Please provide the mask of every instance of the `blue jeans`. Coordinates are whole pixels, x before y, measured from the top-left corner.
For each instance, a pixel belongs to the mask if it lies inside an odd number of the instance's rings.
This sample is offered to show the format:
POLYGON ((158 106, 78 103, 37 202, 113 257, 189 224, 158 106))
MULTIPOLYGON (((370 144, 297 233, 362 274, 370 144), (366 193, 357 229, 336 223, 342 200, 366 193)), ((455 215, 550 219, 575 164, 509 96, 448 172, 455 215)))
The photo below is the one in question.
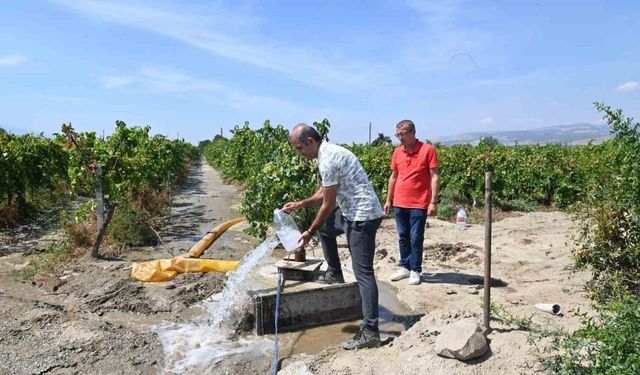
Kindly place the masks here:
POLYGON ((422 259, 423 251, 424 233, 427 216, 427 210, 421 209, 394 207, 394 212, 399 239, 400 261, 398 266, 420 273, 422 272, 422 259))

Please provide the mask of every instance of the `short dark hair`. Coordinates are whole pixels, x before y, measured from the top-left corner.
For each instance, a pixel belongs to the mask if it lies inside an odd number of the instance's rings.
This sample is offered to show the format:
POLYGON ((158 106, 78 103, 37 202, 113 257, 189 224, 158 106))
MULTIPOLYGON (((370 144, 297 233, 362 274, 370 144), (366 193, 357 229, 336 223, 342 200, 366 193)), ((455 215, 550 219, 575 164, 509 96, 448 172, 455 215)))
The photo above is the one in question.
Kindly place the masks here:
POLYGON ((308 144, 307 138, 311 138, 317 142, 321 141, 322 138, 316 129, 304 123, 300 123, 294 127, 293 131, 299 129, 298 140, 307 146, 308 144))
POLYGON ((401 121, 396 125, 396 129, 398 129, 402 127, 403 126, 408 125, 411 129, 409 130, 414 131, 415 131, 415 125, 413 121, 406 119, 401 121))

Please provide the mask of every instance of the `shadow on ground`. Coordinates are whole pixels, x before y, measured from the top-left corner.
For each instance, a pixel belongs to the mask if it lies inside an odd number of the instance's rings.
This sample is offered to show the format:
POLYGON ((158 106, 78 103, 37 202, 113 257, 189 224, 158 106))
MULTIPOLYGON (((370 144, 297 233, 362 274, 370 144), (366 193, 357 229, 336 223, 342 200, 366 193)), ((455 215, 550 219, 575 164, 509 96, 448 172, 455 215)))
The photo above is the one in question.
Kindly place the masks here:
MULTIPOLYGON (((470 285, 484 285, 484 279, 482 276, 451 272, 445 272, 443 273, 433 273, 427 274, 423 273, 421 276, 421 281, 427 283, 440 283, 447 284, 470 285)), ((506 287, 508 283, 500 279, 492 278, 490 282, 491 287, 506 287)))

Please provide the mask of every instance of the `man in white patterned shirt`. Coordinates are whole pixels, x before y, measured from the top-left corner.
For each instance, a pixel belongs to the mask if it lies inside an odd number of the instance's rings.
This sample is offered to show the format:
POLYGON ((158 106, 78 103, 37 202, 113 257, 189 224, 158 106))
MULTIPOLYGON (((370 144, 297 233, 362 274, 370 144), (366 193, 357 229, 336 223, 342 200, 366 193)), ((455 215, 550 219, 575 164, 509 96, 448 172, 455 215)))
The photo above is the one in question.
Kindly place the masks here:
POLYGON ((299 242, 301 246, 307 244, 313 234, 318 231, 328 269, 318 280, 322 282, 331 283, 344 282, 337 247, 336 236, 345 233, 352 258, 352 266, 362 299, 363 321, 361 328, 354 338, 343 343, 343 348, 348 349, 375 347, 380 345, 378 326, 378 291, 373 268, 373 262, 375 251, 375 236, 384 214, 382 207, 365 172, 360 163, 353 153, 343 147, 325 142, 315 129, 305 124, 299 124, 292 130, 289 141, 295 149, 309 160, 317 158, 322 185, 314 195, 301 201, 286 203, 282 209, 289 212, 315 205, 321 206, 313 222, 307 230, 302 233, 299 242))

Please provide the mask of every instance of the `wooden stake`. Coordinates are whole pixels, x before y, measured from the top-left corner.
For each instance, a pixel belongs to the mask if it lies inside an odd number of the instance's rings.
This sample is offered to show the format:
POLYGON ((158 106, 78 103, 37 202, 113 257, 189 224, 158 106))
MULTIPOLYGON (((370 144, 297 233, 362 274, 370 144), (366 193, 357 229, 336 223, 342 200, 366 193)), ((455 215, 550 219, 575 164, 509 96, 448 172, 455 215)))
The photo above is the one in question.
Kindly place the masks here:
POLYGON ((483 307, 484 313, 483 320, 485 335, 489 334, 491 332, 490 323, 490 308, 491 302, 490 298, 491 286, 491 246, 492 224, 492 203, 491 205, 492 176, 492 172, 485 172, 485 229, 484 260, 484 294, 483 307))

